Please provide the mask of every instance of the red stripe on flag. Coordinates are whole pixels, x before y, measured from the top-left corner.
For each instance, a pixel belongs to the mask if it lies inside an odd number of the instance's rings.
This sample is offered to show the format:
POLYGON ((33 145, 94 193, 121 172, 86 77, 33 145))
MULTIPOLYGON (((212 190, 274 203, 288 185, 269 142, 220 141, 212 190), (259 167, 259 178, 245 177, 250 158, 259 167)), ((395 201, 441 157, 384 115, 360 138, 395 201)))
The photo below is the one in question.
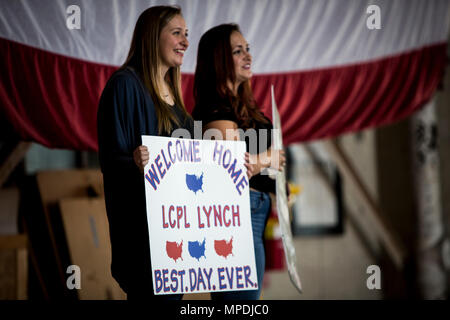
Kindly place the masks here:
MULTIPOLYGON (((413 113, 430 99, 442 78, 446 62, 446 42, 370 62, 323 69, 274 74, 254 75, 252 85, 256 100, 267 116, 271 117, 270 84, 275 85, 275 95, 282 122, 285 144, 329 137, 397 121, 413 113)), ((109 77, 118 68, 84 61, 48 52, 0 38, 0 51, 2 55, 0 62, 0 110, 23 140, 34 141, 49 147, 82 150, 97 150, 96 114, 100 95, 109 77)), ((187 109, 191 111, 193 107, 192 89, 193 85, 193 74, 183 74, 182 87, 187 109)))

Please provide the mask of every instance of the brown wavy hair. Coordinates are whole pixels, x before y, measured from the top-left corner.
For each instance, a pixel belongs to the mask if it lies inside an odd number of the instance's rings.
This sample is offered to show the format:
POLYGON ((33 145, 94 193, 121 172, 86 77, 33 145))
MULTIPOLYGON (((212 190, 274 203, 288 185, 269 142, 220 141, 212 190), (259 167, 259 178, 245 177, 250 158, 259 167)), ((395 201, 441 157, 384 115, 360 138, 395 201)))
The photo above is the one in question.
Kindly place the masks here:
MULTIPOLYGON (((158 120, 158 131, 160 135, 164 132, 170 133, 173 127, 172 121, 179 125, 181 125, 173 112, 171 106, 164 101, 157 83, 157 79, 158 67, 161 60, 159 46, 160 35, 162 30, 175 15, 182 15, 181 8, 177 6, 155 6, 147 9, 140 15, 136 23, 127 59, 123 65, 122 69, 129 66, 134 68, 140 76, 149 92, 153 100, 155 107, 158 120)), ((181 76, 180 67, 171 67, 166 74, 165 78, 174 97, 175 102, 183 111, 187 117, 191 117, 185 109, 181 91, 181 76)))
POLYGON ((209 30, 201 37, 198 48, 196 69, 194 79, 194 93, 195 107, 193 113, 194 118, 204 112, 208 112, 207 108, 211 108, 211 106, 225 100, 231 108, 239 122, 238 127, 245 129, 255 126, 254 120, 261 122, 267 123, 266 119, 258 107, 255 100, 251 89, 250 80, 245 81, 239 85, 236 97, 227 84, 228 80, 232 83, 236 82, 236 77, 230 37, 234 31, 241 33, 239 26, 236 24, 221 24, 209 30))

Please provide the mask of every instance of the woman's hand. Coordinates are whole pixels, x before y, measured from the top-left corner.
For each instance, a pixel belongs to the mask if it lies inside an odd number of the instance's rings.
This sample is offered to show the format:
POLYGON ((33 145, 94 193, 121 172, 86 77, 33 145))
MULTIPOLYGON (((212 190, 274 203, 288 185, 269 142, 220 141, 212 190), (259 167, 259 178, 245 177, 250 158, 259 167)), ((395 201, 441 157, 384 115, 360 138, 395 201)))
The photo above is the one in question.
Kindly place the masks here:
POLYGON ((275 169, 279 171, 283 171, 286 164, 285 150, 274 150, 270 149, 264 153, 258 154, 251 154, 247 152, 245 154, 245 162, 244 164, 247 169, 247 175, 249 179, 254 175, 258 174, 264 169, 269 167, 275 169))
POLYGON ((149 161, 149 154, 148 149, 146 146, 142 145, 136 148, 133 153, 133 158, 135 163, 138 167, 141 172, 142 173, 143 173, 145 167, 149 161))
POLYGON ((271 148, 265 152, 258 155, 257 158, 257 166, 258 172, 259 172, 266 168, 271 168, 282 172, 286 164, 285 150, 275 150, 271 148))
POLYGON ((247 169, 247 175, 249 180, 255 173, 256 167, 254 163, 253 165, 250 158, 251 156, 247 151, 245 154, 244 161, 245 159, 244 165, 247 169))
POLYGON ((270 167, 279 171, 283 171, 284 168, 286 164, 285 150, 274 150, 270 149, 270 167))

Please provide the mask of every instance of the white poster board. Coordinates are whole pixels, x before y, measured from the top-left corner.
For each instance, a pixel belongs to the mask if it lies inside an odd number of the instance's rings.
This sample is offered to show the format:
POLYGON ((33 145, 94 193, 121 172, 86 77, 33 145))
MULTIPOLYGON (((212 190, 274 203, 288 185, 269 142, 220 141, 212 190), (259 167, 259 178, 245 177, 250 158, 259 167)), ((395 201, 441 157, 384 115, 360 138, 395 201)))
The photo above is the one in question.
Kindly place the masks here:
POLYGON ((250 213, 249 186, 244 164, 245 142, 239 141, 203 140, 183 139, 149 136, 142 136, 143 145, 148 147, 150 158, 144 172, 146 200, 154 294, 191 293, 244 290, 254 290, 258 288, 250 213))
MULTIPOLYGON (((300 293, 302 292, 302 288, 300 278, 297 271, 296 262, 296 254, 292 234, 289 216, 288 202, 286 188, 286 181, 285 172, 276 172, 276 197, 278 218, 282 235, 283 246, 284 250, 289 274, 291 281, 300 293)), ((272 84, 271 88, 272 108, 273 128, 272 145, 275 150, 279 150, 283 149, 281 123, 274 96, 274 89, 272 84)))

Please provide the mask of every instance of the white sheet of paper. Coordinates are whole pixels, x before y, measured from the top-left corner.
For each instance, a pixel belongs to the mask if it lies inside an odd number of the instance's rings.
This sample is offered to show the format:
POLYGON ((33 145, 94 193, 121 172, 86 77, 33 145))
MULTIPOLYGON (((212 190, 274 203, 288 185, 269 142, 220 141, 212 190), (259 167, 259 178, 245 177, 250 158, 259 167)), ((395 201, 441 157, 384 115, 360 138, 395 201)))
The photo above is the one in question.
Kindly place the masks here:
MULTIPOLYGON (((302 292, 302 288, 300 278, 297 271, 296 260, 297 262, 295 249, 293 241, 289 215, 288 203, 286 189, 286 181, 285 172, 276 172, 276 192, 277 210, 282 236, 283 245, 289 274, 291 281, 300 293, 302 292)), ((274 88, 272 84, 271 88, 272 108, 273 133, 272 138, 272 149, 279 150, 283 149, 281 123, 274 96, 274 88)))

